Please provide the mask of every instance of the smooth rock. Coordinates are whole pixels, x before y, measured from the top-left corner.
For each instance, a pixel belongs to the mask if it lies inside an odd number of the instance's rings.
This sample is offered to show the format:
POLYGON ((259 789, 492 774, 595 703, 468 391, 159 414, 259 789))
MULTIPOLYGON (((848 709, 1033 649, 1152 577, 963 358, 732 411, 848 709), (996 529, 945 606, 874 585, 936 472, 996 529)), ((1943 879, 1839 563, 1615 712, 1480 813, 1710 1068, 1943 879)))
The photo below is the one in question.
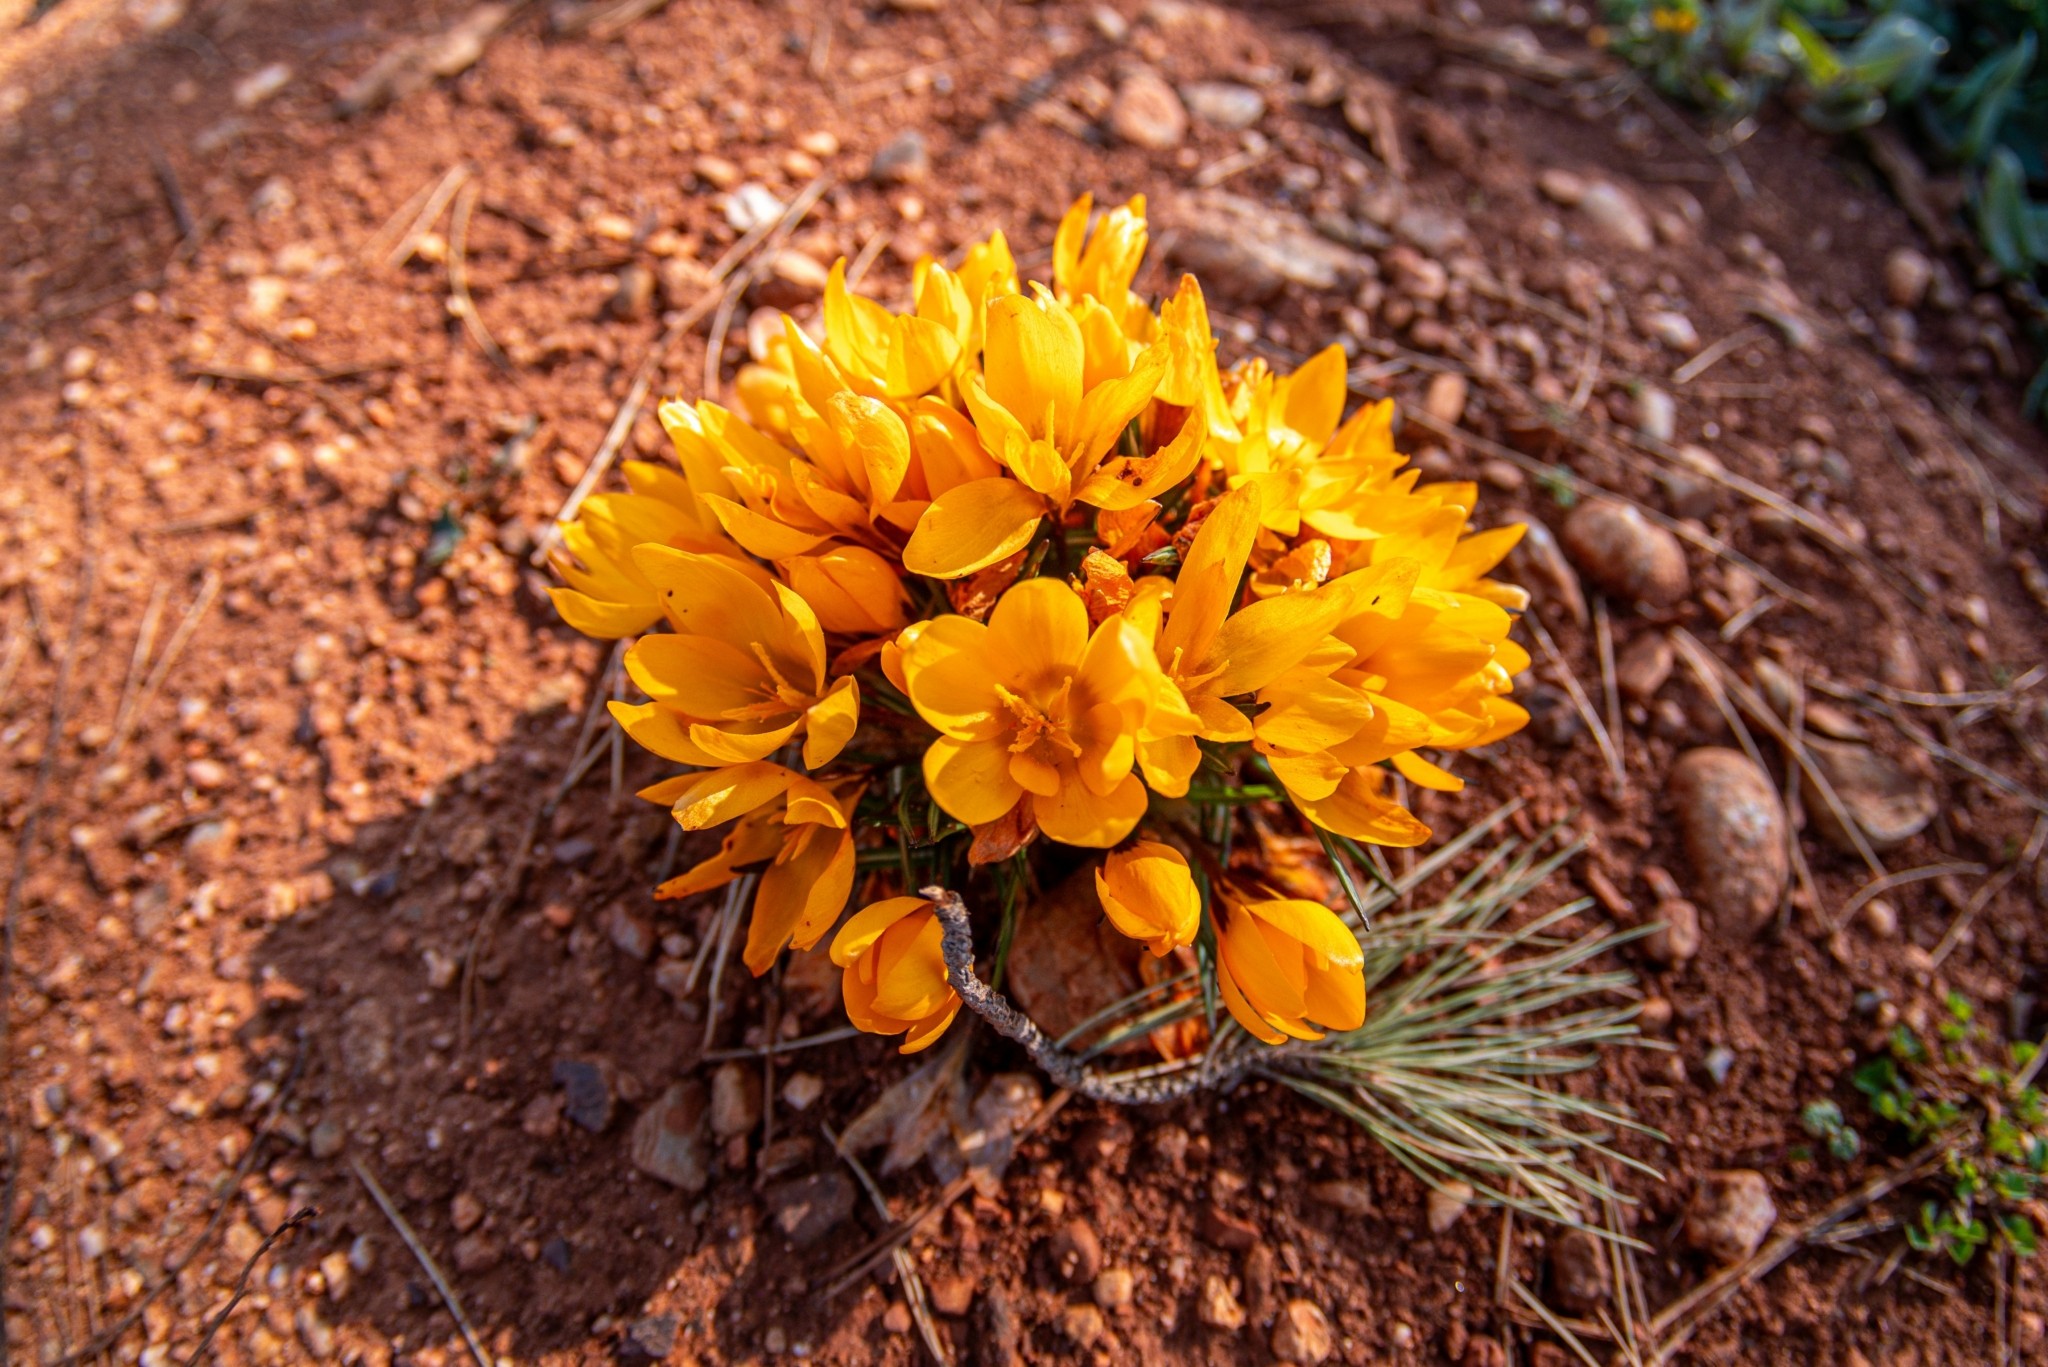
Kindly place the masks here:
MULTIPOLYGON (((1852 821, 1875 850, 1901 844, 1926 828, 1937 812, 1939 804, 1932 784, 1914 775, 1884 753, 1865 744, 1831 739, 1809 733, 1803 738, 1807 751, 1852 821)), ((1810 774, 1801 769, 1802 801, 1818 834, 1839 851, 1854 853, 1856 843, 1810 774)))
POLYGON ((756 1069, 747 1067, 737 1061, 729 1061, 720 1065, 713 1075, 710 1094, 710 1124, 713 1134, 722 1140, 749 1133, 759 1124, 761 1113, 760 1075, 756 1069))
POLYGON ((680 1326, 680 1317, 671 1311, 635 1319, 626 1331, 625 1346, 630 1352, 658 1361, 668 1358, 675 1348, 680 1326))
POLYGON ((1205 123, 1229 130, 1243 130, 1257 123, 1267 109, 1264 97, 1254 88, 1231 82, 1195 82, 1182 86, 1179 92, 1188 114, 1205 123))
POLYGON ((1334 1334, 1329 1321, 1319 1306, 1309 1300, 1295 1299, 1287 1302, 1278 1315, 1270 1341, 1271 1352, 1279 1361, 1312 1367, 1327 1360, 1335 1350, 1334 1334))
POLYGON ((1432 1234, 1442 1235, 1456 1224, 1473 1200, 1475 1192, 1471 1185, 1461 1180, 1451 1180, 1431 1189, 1426 1198, 1426 1219, 1432 1234))
POLYGON ((1537 187, 1544 196, 1562 207, 1576 207, 1583 201, 1588 186, 1584 178, 1572 172, 1559 168, 1549 168, 1538 173, 1537 187))
POLYGON ((1092 1283, 1101 1271, 1103 1256, 1099 1238, 1091 1225, 1085 1220, 1077 1218, 1066 1222, 1051 1238, 1049 1250, 1054 1268, 1063 1279, 1070 1283, 1092 1283))
POLYGON ((1918 308, 1927 295, 1934 273, 1933 263, 1922 253, 1910 247, 1901 247, 1889 254, 1884 264, 1883 277, 1886 297, 1894 306, 1908 310, 1918 308))
POLYGON ((635 321, 645 318, 650 312, 656 288, 656 278, 652 270, 642 263, 632 262, 621 268, 616 288, 606 304, 606 310, 609 316, 618 321, 635 321))
POLYGON ((1241 1328, 1246 1320, 1246 1311, 1223 1277, 1211 1274, 1205 1280, 1199 1296, 1197 1310, 1201 1322, 1212 1327, 1233 1332, 1241 1328))
POLYGON ((1313 1184, 1308 1191, 1312 1199, 1356 1217, 1375 1213, 1376 1203, 1372 1190, 1368 1184, 1359 1180, 1332 1179, 1313 1184))
POLYGON ((930 173, 930 154, 926 138, 918 131, 910 130, 897 135, 876 151, 868 167, 868 178, 875 183, 889 185, 916 183, 925 179, 930 173))
POLYGON ((1354 283, 1364 276, 1364 261, 1356 252, 1326 240, 1302 217, 1267 204, 1212 190, 1180 200, 1171 220, 1176 232, 1171 253, 1173 263, 1199 276, 1205 289, 1220 297, 1252 303, 1267 302, 1290 284, 1311 291, 1328 291, 1354 283))
POLYGON ((1567 1230, 1551 1239, 1549 1249, 1549 1268, 1551 1289, 1558 1302, 1567 1309, 1582 1314, 1593 1314, 1609 1297, 1611 1285, 1609 1263, 1606 1247, 1598 1236, 1583 1230, 1567 1230))
POLYGON ((1689 354, 1699 349, 1700 338, 1695 326, 1686 315, 1671 311, 1651 311, 1642 316, 1643 325, 1653 338, 1674 350, 1689 354))
POLYGON ((1644 954, 1660 966, 1671 967, 1682 964, 1696 955, 1702 942, 1697 906, 1688 899, 1674 898, 1659 902, 1650 913, 1650 920, 1659 924, 1642 941, 1644 954))
POLYGON ((729 225, 737 232, 745 233, 781 217, 785 211, 785 205, 765 186, 757 182, 750 182, 737 187, 726 199, 725 216, 729 225))
POLYGON ((837 1168, 769 1188, 763 1195, 772 1221, 792 1245, 801 1248, 817 1242, 851 1215, 856 1195, 851 1180, 837 1168))
POLYGON ((1633 701, 1645 703, 1654 698, 1671 676, 1675 666, 1675 650, 1667 634, 1661 631, 1653 631, 1637 637, 1625 647, 1615 662, 1616 683, 1623 696, 1633 701))
POLYGON ((1635 506, 1605 499, 1593 499, 1579 503, 1567 518, 1559 540, 1576 565, 1596 584, 1622 600, 1666 608, 1687 596, 1691 587, 1690 574, 1681 545, 1674 534, 1649 521, 1635 506))
POLYGON ((1717 928, 1738 935, 1754 935, 1775 917, 1789 874, 1786 817, 1772 778, 1741 752, 1715 746, 1689 750, 1673 767, 1667 784, 1682 839, 1696 876, 1695 901, 1717 920, 1717 928))
POLYGON ((1134 1299, 1135 1279, 1131 1269, 1119 1267, 1102 1270, 1094 1280, 1092 1294, 1096 1304, 1106 1310, 1115 1311, 1124 1309, 1131 1305, 1134 1299))
POLYGON ((1654 386, 1644 386, 1636 398, 1636 419, 1638 431, 1651 440, 1668 444, 1676 435, 1676 414, 1675 401, 1669 393, 1654 386))
POLYGON ((1179 145, 1186 136, 1188 124, 1187 110, 1172 86, 1153 72, 1139 70, 1128 75, 1118 88, 1110 106, 1108 117, 1109 130, 1121 141, 1150 151, 1169 150, 1179 145))
POLYGON ((1584 730, 1584 719, 1565 690, 1540 682, 1529 682, 1518 687, 1514 696, 1529 714, 1528 730, 1531 737, 1547 747, 1560 750, 1573 743, 1584 730))
POLYGON ((1452 372, 1443 372, 1432 377, 1425 393, 1423 409, 1430 417, 1445 425, 1456 425, 1463 417, 1469 393, 1469 383, 1463 375, 1452 372))
POLYGON ((672 1085, 636 1119, 631 1135, 631 1160, 637 1169, 665 1183, 691 1193, 701 1192, 709 1182, 711 1148, 705 1139, 707 1099, 703 1085, 693 1080, 672 1085))
POLYGON ((1600 232, 1616 243, 1640 251, 1650 251, 1655 245, 1654 229, 1649 219, 1633 196, 1618 186, 1605 181, 1588 184, 1576 207, 1600 232))
POLYGON ((1087 1303, 1065 1305, 1060 1316, 1060 1329, 1063 1336, 1076 1347, 1084 1350, 1093 1346, 1103 1335, 1106 1325, 1102 1312, 1097 1306, 1087 1303))
POLYGON ((1710 1171, 1699 1181, 1688 1204, 1685 1217, 1685 1240, 1688 1246, 1704 1251, 1722 1264, 1737 1262, 1757 1250, 1775 1223, 1778 1214, 1765 1175, 1750 1169, 1710 1171))

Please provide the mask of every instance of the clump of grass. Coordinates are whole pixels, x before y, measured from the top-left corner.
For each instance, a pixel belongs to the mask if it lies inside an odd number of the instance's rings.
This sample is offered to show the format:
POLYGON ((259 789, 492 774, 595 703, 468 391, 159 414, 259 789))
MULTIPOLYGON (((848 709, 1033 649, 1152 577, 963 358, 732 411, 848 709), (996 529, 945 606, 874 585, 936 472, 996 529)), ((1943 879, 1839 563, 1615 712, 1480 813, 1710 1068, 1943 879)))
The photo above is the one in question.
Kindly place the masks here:
POLYGON ((1614 1104, 1572 1093, 1558 1084, 1595 1063, 1604 1047, 1643 1043, 1636 1028, 1635 979, 1624 969, 1595 969, 1594 960, 1652 928, 1565 930, 1590 903, 1580 899, 1509 926, 1512 912, 1581 850, 1578 842, 1560 843, 1555 828, 1531 840, 1496 834, 1519 804, 1511 802, 1426 857, 1398 880, 1381 874, 1362 891, 1342 855, 1369 872, 1377 869, 1357 848, 1331 852, 1351 898, 1347 916, 1361 933, 1370 1006, 1362 1028, 1274 1049, 1256 1043, 1199 993, 1197 972, 1155 985, 1101 1012, 1059 1041, 1086 1062, 1163 1027, 1200 1016, 1210 1023, 1210 1045, 1196 1058, 1093 1076, 1109 1087, 1155 1088, 1164 1080, 1221 1088, 1247 1076, 1266 1076, 1356 1122, 1405 1167, 1432 1187, 1465 1182, 1481 1197, 1535 1217, 1613 1235, 1583 1213, 1621 1194, 1592 1170, 1591 1157, 1655 1176, 1656 1169, 1611 1147, 1623 1130, 1655 1135, 1614 1104), (1416 892, 1490 837, 1494 841, 1445 895, 1420 905, 1406 905, 1416 892))

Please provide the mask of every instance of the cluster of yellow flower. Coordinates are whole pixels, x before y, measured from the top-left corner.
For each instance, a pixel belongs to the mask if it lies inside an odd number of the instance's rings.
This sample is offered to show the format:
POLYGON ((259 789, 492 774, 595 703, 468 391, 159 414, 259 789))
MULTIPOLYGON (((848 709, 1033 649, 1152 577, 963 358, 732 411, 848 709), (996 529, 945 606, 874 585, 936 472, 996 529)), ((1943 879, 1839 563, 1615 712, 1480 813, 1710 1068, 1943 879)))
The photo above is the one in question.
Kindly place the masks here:
MULTIPOLYGON (((957 825, 914 833, 926 863, 1013 856, 1033 838, 1106 850, 1097 885, 1110 922, 1160 956, 1208 939, 1223 1001, 1246 1031, 1272 1043, 1363 1023, 1359 944, 1337 914, 1222 868, 1183 804, 1196 773, 1276 785, 1308 821, 1350 840, 1409 847, 1430 833, 1392 794, 1391 771, 1420 786, 1454 791, 1461 782, 1422 755, 1498 740, 1527 720, 1506 694, 1529 658, 1507 635, 1522 591, 1486 578, 1522 529, 1467 532, 1477 492, 1471 483, 1423 484, 1394 449, 1390 402, 1344 417, 1346 358, 1333 346, 1286 376, 1255 360, 1221 371, 1201 289, 1191 276, 1156 311, 1131 288, 1148 239, 1142 198, 1092 219, 1084 196, 1057 229, 1051 285, 1023 286, 1001 233, 967 251, 959 269, 920 262, 908 314, 852 294, 842 265, 830 272, 819 338, 790 320, 737 381, 745 418, 707 401, 659 410, 681 465, 627 463, 628 492, 590 497, 564 532, 556 603, 568 623, 602 639, 639 635, 624 660, 646 703, 611 705, 634 741, 691 771, 645 790, 690 831, 734 822, 718 853, 658 890, 674 898, 760 875, 743 961, 760 975, 786 946, 811 947, 837 922, 854 891, 860 846, 901 845, 908 877, 914 787, 957 825)), ((957 1013, 931 907, 895 894, 851 916, 832 944, 853 1022, 923 1048, 957 1013)))

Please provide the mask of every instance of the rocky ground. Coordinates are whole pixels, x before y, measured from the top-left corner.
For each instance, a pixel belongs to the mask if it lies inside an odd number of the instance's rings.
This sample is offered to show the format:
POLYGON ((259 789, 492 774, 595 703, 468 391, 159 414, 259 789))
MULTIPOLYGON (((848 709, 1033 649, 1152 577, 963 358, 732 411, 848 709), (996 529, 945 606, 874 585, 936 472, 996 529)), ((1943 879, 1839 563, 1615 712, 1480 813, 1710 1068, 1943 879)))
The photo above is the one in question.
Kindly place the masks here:
MULTIPOLYGON (((1959 993, 1990 1040, 2038 1038, 2043 957, 2043 439, 2014 414, 2026 359, 1998 298, 1927 246, 1864 164, 1773 121, 1730 151, 1633 86, 1585 45, 1583 12, 1556 6, 906 3, 481 6, 239 0, 0 2, 0 431, 0 806, 11 834, 6 1343, 24 1361, 184 1362, 203 1346, 221 1362, 698 1361, 1258 1361, 1497 1364, 1572 1361, 1546 1307, 1603 1357, 1624 1303, 1657 1312, 1872 1181, 1904 1181, 1836 1236, 1749 1271, 1675 1355, 1693 1362, 1986 1363, 2048 1353, 2040 1269, 1986 1253, 1964 1268, 1907 1251, 1899 1226, 1928 1191, 1846 1081, 1897 1021, 1926 1029, 1959 993), (533 554, 644 371, 658 395, 726 389, 760 309, 812 310, 828 263, 854 256, 881 297, 902 295, 911 262, 1001 228, 1040 274, 1056 215, 1078 192, 1151 198, 1154 291, 1188 268, 1209 282, 1227 358, 1349 346, 1360 395, 1395 394, 1418 463, 1483 484, 1482 520, 1533 523, 1513 573, 1535 591, 1533 725, 1422 814, 1445 833, 1516 796, 1525 826, 1567 818, 1589 846, 1556 889, 1617 923, 1670 922, 1620 959, 1641 974, 1647 1048, 1613 1054, 1581 1082, 1671 1138, 1624 1142, 1668 1178, 1632 1177, 1625 1284, 1590 1244, 1427 1192, 1352 1126, 1268 1086, 1145 1113, 1061 1105, 986 1038, 967 1061, 976 1167, 953 1137, 865 1153, 872 1194, 832 1144, 909 1066, 876 1039, 766 1052, 840 1026, 829 974, 801 955, 778 980, 721 983, 715 1029, 690 971, 711 906, 653 904, 646 890, 692 848, 629 792, 657 771, 599 730, 611 656, 555 622, 533 554), (1866 1126, 1857 1158, 1817 1156, 1799 1114, 1826 1098, 1866 1126), (950 1195, 894 1261, 834 1284, 876 1233, 950 1195), (728 290, 717 268, 752 226, 781 223, 728 290)), ((624 449, 654 456, 663 440, 643 407, 624 449)))

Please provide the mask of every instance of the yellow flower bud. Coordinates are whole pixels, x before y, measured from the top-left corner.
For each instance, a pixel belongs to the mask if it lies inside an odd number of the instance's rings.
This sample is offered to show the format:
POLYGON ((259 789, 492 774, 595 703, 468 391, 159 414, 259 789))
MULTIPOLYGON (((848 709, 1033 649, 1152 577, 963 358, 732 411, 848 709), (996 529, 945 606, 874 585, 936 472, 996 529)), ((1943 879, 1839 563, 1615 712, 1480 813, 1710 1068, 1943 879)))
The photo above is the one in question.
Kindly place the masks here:
POLYGON ((1281 1044, 1289 1037, 1313 1041, 1323 1036, 1311 1023, 1338 1030, 1354 1030, 1364 1023, 1366 998, 1362 953, 1355 936, 1339 917, 1318 903, 1296 899, 1247 901, 1226 897, 1218 935, 1217 981, 1228 1010, 1249 1033, 1270 1044, 1281 1044))
POLYGON ((1185 858, 1177 850, 1158 842, 1142 841, 1109 855, 1094 877, 1102 909, 1119 931, 1144 945, 1155 957, 1164 957, 1171 949, 1192 943, 1200 923, 1200 896, 1185 858))
POLYGON ((879 554, 862 546, 840 545, 816 554, 800 556, 781 562, 788 584, 812 606, 823 629, 828 632, 867 636, 896 631, 905 625, 905 591, 896 573, 879 554))
POLYGON ((830 952, 832 962, 844 968, 843 995, 848 1018, 860 1029, 875 1034, 905 1034, 902 1053, 916 1052, 932 1044, 947 1028, 963 1005, 950 983, 941 948, 942 927, 929 903, 919 897, 888 898, 867 906, 847 921, 833 941, 830 952))

